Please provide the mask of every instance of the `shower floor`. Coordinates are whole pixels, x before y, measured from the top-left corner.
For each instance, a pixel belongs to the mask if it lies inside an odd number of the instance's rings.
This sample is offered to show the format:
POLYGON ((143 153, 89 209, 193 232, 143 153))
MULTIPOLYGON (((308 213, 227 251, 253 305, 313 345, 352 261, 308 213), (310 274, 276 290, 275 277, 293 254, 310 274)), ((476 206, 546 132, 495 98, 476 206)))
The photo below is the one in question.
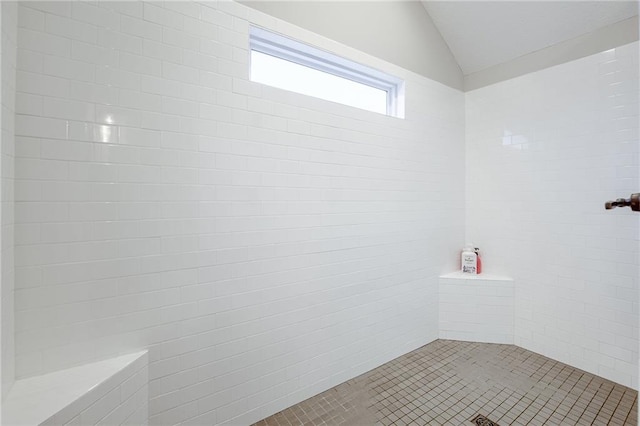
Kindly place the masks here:
POLYGON ((480 414, 501 426, 518 425, 598 425, 637 425, 637 391, 513 345, 507 345, 437 340, 366 373, 258 422, 256 426, 277 425, 437 425, 474 426, 472 420, 480 414))

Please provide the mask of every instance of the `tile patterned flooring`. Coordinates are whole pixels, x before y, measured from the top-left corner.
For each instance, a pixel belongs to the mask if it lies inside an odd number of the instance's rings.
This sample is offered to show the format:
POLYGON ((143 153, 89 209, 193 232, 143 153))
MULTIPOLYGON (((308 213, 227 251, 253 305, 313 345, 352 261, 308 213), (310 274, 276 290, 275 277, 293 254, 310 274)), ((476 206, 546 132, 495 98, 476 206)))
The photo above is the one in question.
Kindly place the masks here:
POLYGON ((480 413, 500 426, 521 425, 590 425, 637 426, 637 391, 513 345, 507 345, 437 340, 261 421, 255 426, 328 425, 400 425, 473 426, 475 417, 480 413))

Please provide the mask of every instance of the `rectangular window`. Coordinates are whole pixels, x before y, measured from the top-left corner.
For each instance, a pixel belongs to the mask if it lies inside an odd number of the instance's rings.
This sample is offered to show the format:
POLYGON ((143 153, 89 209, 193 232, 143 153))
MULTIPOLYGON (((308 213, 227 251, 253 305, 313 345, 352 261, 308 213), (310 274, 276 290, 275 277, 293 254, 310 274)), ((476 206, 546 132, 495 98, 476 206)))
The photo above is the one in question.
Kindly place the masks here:
POLYGON ((250 80, 271 86, 387 115, 398 117, 403 117, 403 95, 404 85, 401 79, 308 45, 257 27, 251 27, 250 34, 251 63, 250 80))

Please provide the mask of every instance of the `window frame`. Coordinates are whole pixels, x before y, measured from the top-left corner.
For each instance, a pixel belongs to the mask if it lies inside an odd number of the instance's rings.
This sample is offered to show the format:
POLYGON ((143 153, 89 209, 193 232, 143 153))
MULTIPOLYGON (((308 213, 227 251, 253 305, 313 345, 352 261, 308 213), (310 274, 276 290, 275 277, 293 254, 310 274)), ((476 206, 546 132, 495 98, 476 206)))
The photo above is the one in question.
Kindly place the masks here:
POLYGON ((387 92, 386 115, 403 119, 404 81, 399 78, 370 67, 363 65, 329 52, 254 25, 250 25, 250 51, 256 51, 346 79, 387 92))

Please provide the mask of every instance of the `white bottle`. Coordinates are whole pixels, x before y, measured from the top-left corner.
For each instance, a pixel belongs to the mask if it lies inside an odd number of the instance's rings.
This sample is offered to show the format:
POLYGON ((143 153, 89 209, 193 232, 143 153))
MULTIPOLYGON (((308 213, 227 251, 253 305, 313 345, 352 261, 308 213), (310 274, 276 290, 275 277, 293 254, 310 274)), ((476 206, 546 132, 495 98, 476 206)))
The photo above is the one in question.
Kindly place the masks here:
POLYGON ((477 274, 477 255, 472 244, 467 243, 463 250, 461 254, 461 271, 464 273, 473 274, 477 274))

